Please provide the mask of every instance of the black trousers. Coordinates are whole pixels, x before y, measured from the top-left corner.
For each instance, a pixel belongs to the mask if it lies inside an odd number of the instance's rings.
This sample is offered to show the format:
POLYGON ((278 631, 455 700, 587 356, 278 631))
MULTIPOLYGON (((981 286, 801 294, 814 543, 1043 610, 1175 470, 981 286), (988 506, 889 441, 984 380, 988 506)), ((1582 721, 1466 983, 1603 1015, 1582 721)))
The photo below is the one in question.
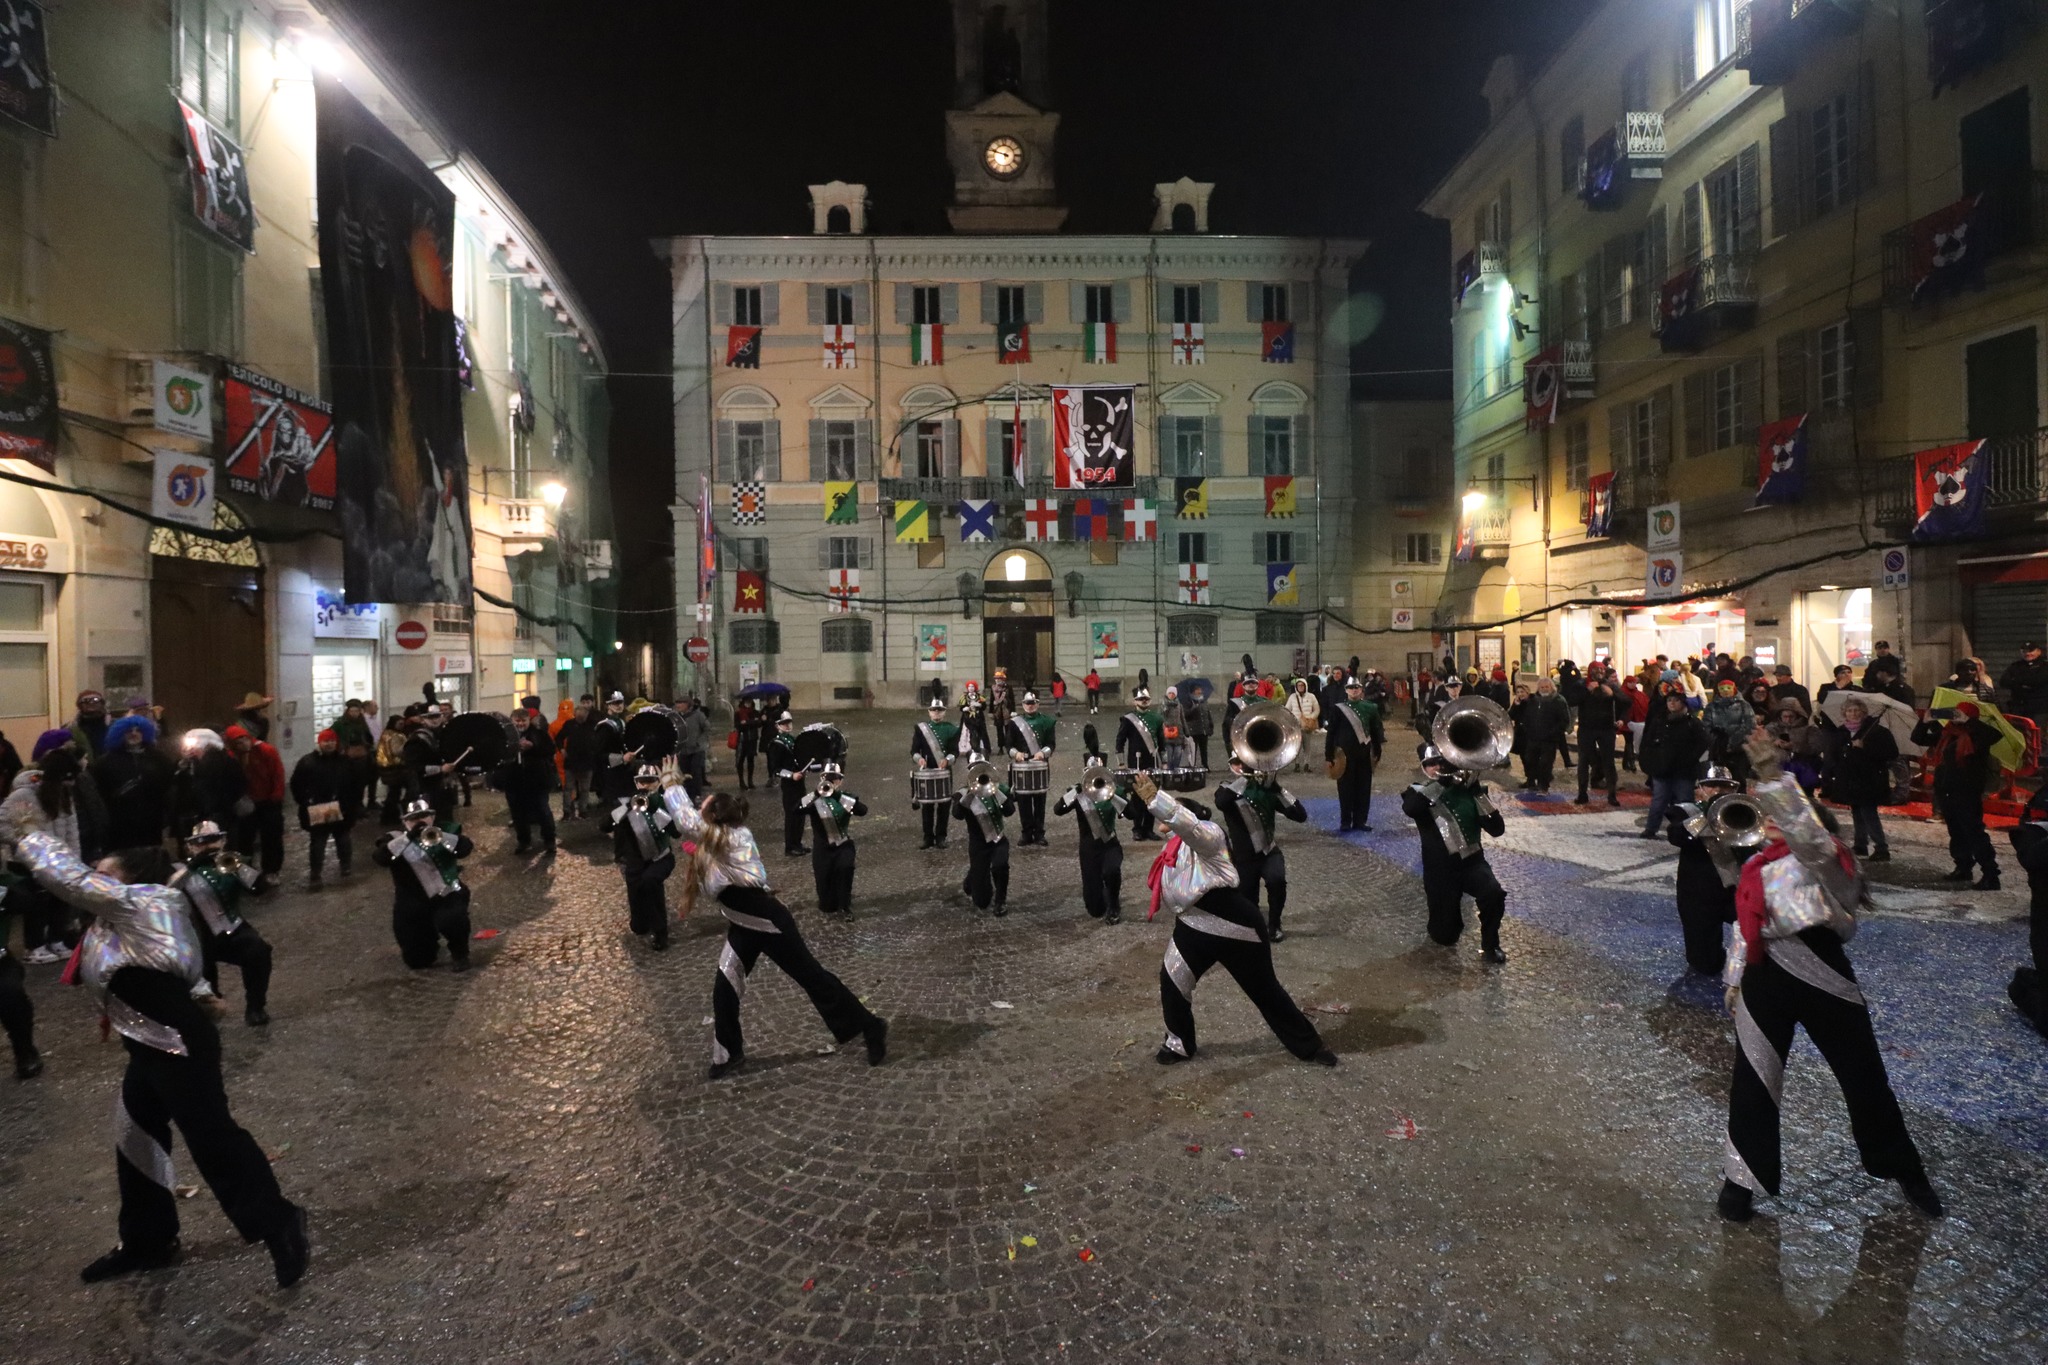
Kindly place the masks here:
POLYGON ((400 767, 381 771, 385 794, 381 810, 383 825, 394 827, 399 824, 403 808, 411 787, 411 776, 408 770, 400 767))
POLYGON ((755 768, 758 755, 757 749, 751 744, 743 740, 736 752, 736 773, 739 785, 744 790, 755 786, 755 768))
POLYGON ((115 1140, 121 1244, 133 1251, 151 1252, 167 1247, 180 1232, 170 1154, 171 1128, 175 1124, 201 1176, 244 1241, 257 1241, 284 1230, 295 1210, 284 1197, 269 1163, 257 1141, 232 1118, 224 1086, 218 1031, 204 1008, 190 998, 185 983, 165 973, 127 967, 114 975, 111 992, 153 1019, 179 1030, 188 1055, 167 1054, 123 1038, 129 1059, 117 1102, 115 1140))
POLYGON ((719 893, 719 901, 729 909, 772 926, 772 932, 728 921, 727 938, 720 956, 713 991, 714 1040, 712 1058, 715 1065, 745 1056, 739 1012, 746 982, 757 959, 764 954, 806 992, 835 1041, 844 1044, 878 1020, 836 976, 818 963, 808 948, 792 914, 773 894, 756 888, 729 887, 719 893))
POLYGON ((812 855, 815 886, 820 910, 828 915, 850 912, 856 861, 856 844, 850 839, 834 847, 825 838, 814 836, 812 855))
POLYGON ((1102 918, 1111 913, 1121 914, 1120 902, 1124 853, 1121 843, 1088 840, 1081 843, 1079 857, 1084 905, 1091 917, 1102 918))
POLYGON ((273 966, 273 950, 253 925, 245 921, 224 936, 202 931, 203 969, 205 978, 216 994, 220 994, 218 966, 222 962, 238 967, 241 974, 246 1010, 267 1008, 267 994, 273 966))
POLYGON ((1555 766, 1558 756, 1558 746, 1554 743, 1525 741, 1522 753, 1523 765, 1526 781, 1540 789, 1547 789, 1553 780, 1555 766))
POLYGON ((1496 948, 1499 944, 1499 927, 1505 911, 1506 895, 1482 852, 1468 858, 1424 856, 1423 877, 1428 913, 1428 932, 1433 941, 1446 946, 1456 944, 1464 929, 1462 901, 1469 894, 1477 904, 1483 948, 1496 948))
POLYGON ((1940 798, 1941 811, 1949 836, 1949 850, 1955 869, 1961 871, 1979 865, 1985 875, 1996 875, 1998 870, 1994 850, 1984 819, 1982 795, 1943 793, 1940 798))
POLYGON ((434 811, 437 825, 445 828, 454 818, 458 793, 457 780, 444 776, 426 780, 421 785, 419 794, 427 800, 434 811))
POLYGON ((36 1055, 33 1037, 34 1012, 33 1005, 25 989, 25 974, 23 966, 11 952, 0 952, 0 1029, 4 1029, 17 1061, 24 1061, 36 1055))
POLYGON ((259 870, 266 876, 275 877, 283 868, 284 807, 282 802, 257 802, 251 814, 238 818, 234 841, 234 848, 246 857, 255 857, 260 844, 259 870))
POLYGON ((1681 872, 1677 885, 1677 908, 1688 966, 1694 971, 1706 975, 1717 975, 1724 969, 1726 956, 1724 925, 1735 920, 1735 889, 1722 884, 1717 876, 1692 878, 1681 872))
POLYGON ((1286 1048, 1298 1058, 1311 1059, 1324 1047, 1319 1034, 1276 977, 1266 929, 1257 909, 1235 888, 1217 888, 1202 896, 1193 907, 1251 931, 1257 937, 1233 938, 1197 931, 1182 921, 1175 925, 1160 974, 1161 1003, 1167 1032, 1163 1048, 1183 1056, 1193 1056, 1198 1049, 1192 999, 1196 985, 1210 968, 1219 964, 1225 968, 1286 1048))
POLYGON ((1020 821, 1022 843, 1038 843, 1044 840, 1047 799, 1046 795, 1017 795, 1015 799, 1020 821))
POLYGON ((552 852, 556 846, 556 825, 547 790, 515 785, 505 792, 519 850, 530 848, 533 832, 537 828, 545 850, 552 852))
POLYGON ((1252 853, 1243 856, 1233 851, 1231 859, 1239 874, 1239 889, 1256 909, 1259 903, 1262 886, 1267 898, 1269 931, 1279 931, 1287 899, 1287 874, 1284 851, 1277 846, 1262 854, 1252 853))
POLYGON ((1802 1025, 1833 1071, 1846 1101, 1853 1134, 1866 1172, 1883 1180, 1923 1175, 1923 1165, 1890 1085, 1869 1014, 1839 939, 1826 929, 1810 929, 1785 943, 1805 945, 1809 974, 1815 964, 1832 990, 1810 984, 1771 957, 1745 968, 1737 1011, 1737 1053, 1730 1096, 1728 1136, 1735 1154, 1727 1163, 1726 1174, 1735 1183, 1777 1195, 1781 1178, 1780 1115, 1783 1069, 1795 1027, 1802 1025))
POLYGON ((944 803, 926 804, 920 807, 922 832, 926 844, 931 845, 943 842, 947 837, 952 807, 949 801, 944 803))
POLYGON ((1155 820, 1147 805, 1136 798, 1135 794, 1129 794, 1128 813, 1131 819, 1133 840, 1156 838, 1155 820))
POLYGON ((1362 748, 1356 751, 1345 750, 1346 764, 1344 772, 1337 782, 1337 793, 1340 805, 1340 830, 1364 829, 1369 823, 1372 798, 1373 762, 1369 751, 1362 748))
POLYGON ((977 909, 988 909, 992 902, 1006 901, 1010 866, 1010 845, 1007 838, 993 844, 977 839, 970 841, 969 868, 962 890, 970 897, 977 909))
POLYGON ((441 943, 445 939, 452 959, 465 962, 469 954, 471 923, 469 912, 470 891, 466 886, 458 891, 426 901, 396 901, 393 912, 393 933, 408 968, 421 969, 433 966, 438 957, 441 943))
POLYGON ((626 879, 630 932, 651 935, 659 942, 666 942, 668 937, 668 919, 665 895, 665 885, 668 874, 674 868, 674 859, 666 859, 661 866, 666 870, 659 873, 643 873, 639 879, 626 879))
POLYGON ((352 835, 347 821, 333 824, 311 826, 309 830, 309 870, 317 878, 323 871, 327 847, 331 839, 340 871, 345 875, 351 870, 353 855, 352 835))
POLYGON ((800 780, 795 781, 781 780, 779 786, 784 815, 785 833, 785 853, 795 853, 803 847, 804 814, 798 804, 805 792, 805 784, 800 780))
POLYGON ((1615 735, 1611 732, 1588 732, 1582 728, 1578 786, 1578 794, 1582 799, 1588 796, 1589 782, 1595 786, 1604 786, 1610 798, 1617 794, 1618 776, 1615 749, 1615 735))

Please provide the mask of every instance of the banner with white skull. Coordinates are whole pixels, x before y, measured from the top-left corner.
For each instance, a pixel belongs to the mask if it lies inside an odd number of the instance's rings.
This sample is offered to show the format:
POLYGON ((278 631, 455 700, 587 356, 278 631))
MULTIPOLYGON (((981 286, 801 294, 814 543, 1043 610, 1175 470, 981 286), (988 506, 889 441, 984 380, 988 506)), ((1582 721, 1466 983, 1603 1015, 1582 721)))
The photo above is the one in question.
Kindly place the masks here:
POLYGON ((1059 488, 1131 488, 1135 486, 1134 430, 1135 390, 1131 384, 1058 386, 1053 387, 1055 485, 1059 488))
POLYGON ((245 161, 240 145, 181 99, 177 103, 187 135, 186 150, 195 216, 202 225, 245 252, 253 252, 256 221, 251 201, 245 161))

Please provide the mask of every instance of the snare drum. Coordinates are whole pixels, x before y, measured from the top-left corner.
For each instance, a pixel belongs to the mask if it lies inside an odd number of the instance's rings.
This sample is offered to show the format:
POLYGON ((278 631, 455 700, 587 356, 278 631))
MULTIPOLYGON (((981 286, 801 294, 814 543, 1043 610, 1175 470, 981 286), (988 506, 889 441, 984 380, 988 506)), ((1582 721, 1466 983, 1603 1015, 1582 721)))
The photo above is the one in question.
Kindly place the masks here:
POLYGON ((1049 761, 1039 760, 1012 763, 1009 769, 1009 784, 1014 796, 1049 795, 1050 783, 1049 761))
POLYGON ((1162 771, 1156 775, 1158 784, 1163 790, 1179 793, 1201 792, 1207 785, 1207 769, 1199 767, 1180 767, 1162 771))
POLYGON ((955 792, 954 777, 950 767, 913 770, 911 776, 913 804, 919 806, 944 805, 952 800, 955 792))

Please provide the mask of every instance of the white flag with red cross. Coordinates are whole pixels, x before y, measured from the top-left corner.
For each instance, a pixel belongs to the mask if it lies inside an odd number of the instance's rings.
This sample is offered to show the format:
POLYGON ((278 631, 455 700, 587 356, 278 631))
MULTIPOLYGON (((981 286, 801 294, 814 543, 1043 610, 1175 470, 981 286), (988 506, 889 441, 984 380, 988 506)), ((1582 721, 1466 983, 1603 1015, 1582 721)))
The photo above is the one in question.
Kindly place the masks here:
POLYGON ((830 610, 834 613, 850 612, 859 603, 861 571, 857 568, 828 570, 826 576, 826 589, 830 602, 830 610))

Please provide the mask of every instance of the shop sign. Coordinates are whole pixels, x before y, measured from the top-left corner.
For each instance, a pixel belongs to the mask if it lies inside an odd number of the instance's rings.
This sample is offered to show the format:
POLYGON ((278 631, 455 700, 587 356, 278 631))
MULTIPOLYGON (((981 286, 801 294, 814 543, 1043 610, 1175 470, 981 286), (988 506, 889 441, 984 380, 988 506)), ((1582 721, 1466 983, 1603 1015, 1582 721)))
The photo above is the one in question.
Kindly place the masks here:
POLYGON ((1666 599, 1677 596, 1681 590, 1684 574, 1682 554, 1676 551, 1650 554, 1646 573, 1645 594, 1649 599, 1666 599))
POLYGON ((1885 552, 1882 564, 1883 587, 1888 590, 1904 591, 1910 586, 1910 570, 1906 551, 1902 549, 1893 549, 1885 552))
POLYGON ((1415 613, 1413 609, 1407 608, 1395 608, 1392 613, 1391 629, 1395 631, 1413 631, 1415 627, 1415 613))
POLYGON ((210 441, 213 436, 213 383, 211 375, 161 360, 152 361, 153 424, 157 430, 210 441))
POLYGON ((573 659, 566 657, 557 657, 555 661, 555 667, 557 672, 565 672, 570 671, 573 667, 573 659))
POLYGON ((152 514, 156 519, 209 529, 214 525, 216 483, 213 459, 160 448, 152 450, 153 460, 152 514))
POLYGON ((1647 510, 1647 538, 1646 549, 1654 555, 1666 551, 1677 551, 1681 544, 1681 522, 1680 503, 1668 502, 1651 506, 1647 510))
POLYGON ((62 568, 58 563, 60 547, 57 542, 31 537, 0 537, 0 569, 15 569, 39 572, 62 568))
POLYGON ((594 667, 594 658, 591 656, 583 656, 581 665, 585 670, 594 667))
POLYGON ((473 656, 463 652, 462 654, 439 654, 435 656, 435 675, 440 676, 459 676, 474 673, 473 656))
POLYGON ((538 662, 536 658, 530 657, 514 657, 511 661, 512 671, 516 674, 530 674, 538 671, 538 662))
POLYGON ((378 640, 381 634, 381 607, 375 603, 349 603, 341 590, 321 587, 314 592, 313 638, 339 639, 378 640))

